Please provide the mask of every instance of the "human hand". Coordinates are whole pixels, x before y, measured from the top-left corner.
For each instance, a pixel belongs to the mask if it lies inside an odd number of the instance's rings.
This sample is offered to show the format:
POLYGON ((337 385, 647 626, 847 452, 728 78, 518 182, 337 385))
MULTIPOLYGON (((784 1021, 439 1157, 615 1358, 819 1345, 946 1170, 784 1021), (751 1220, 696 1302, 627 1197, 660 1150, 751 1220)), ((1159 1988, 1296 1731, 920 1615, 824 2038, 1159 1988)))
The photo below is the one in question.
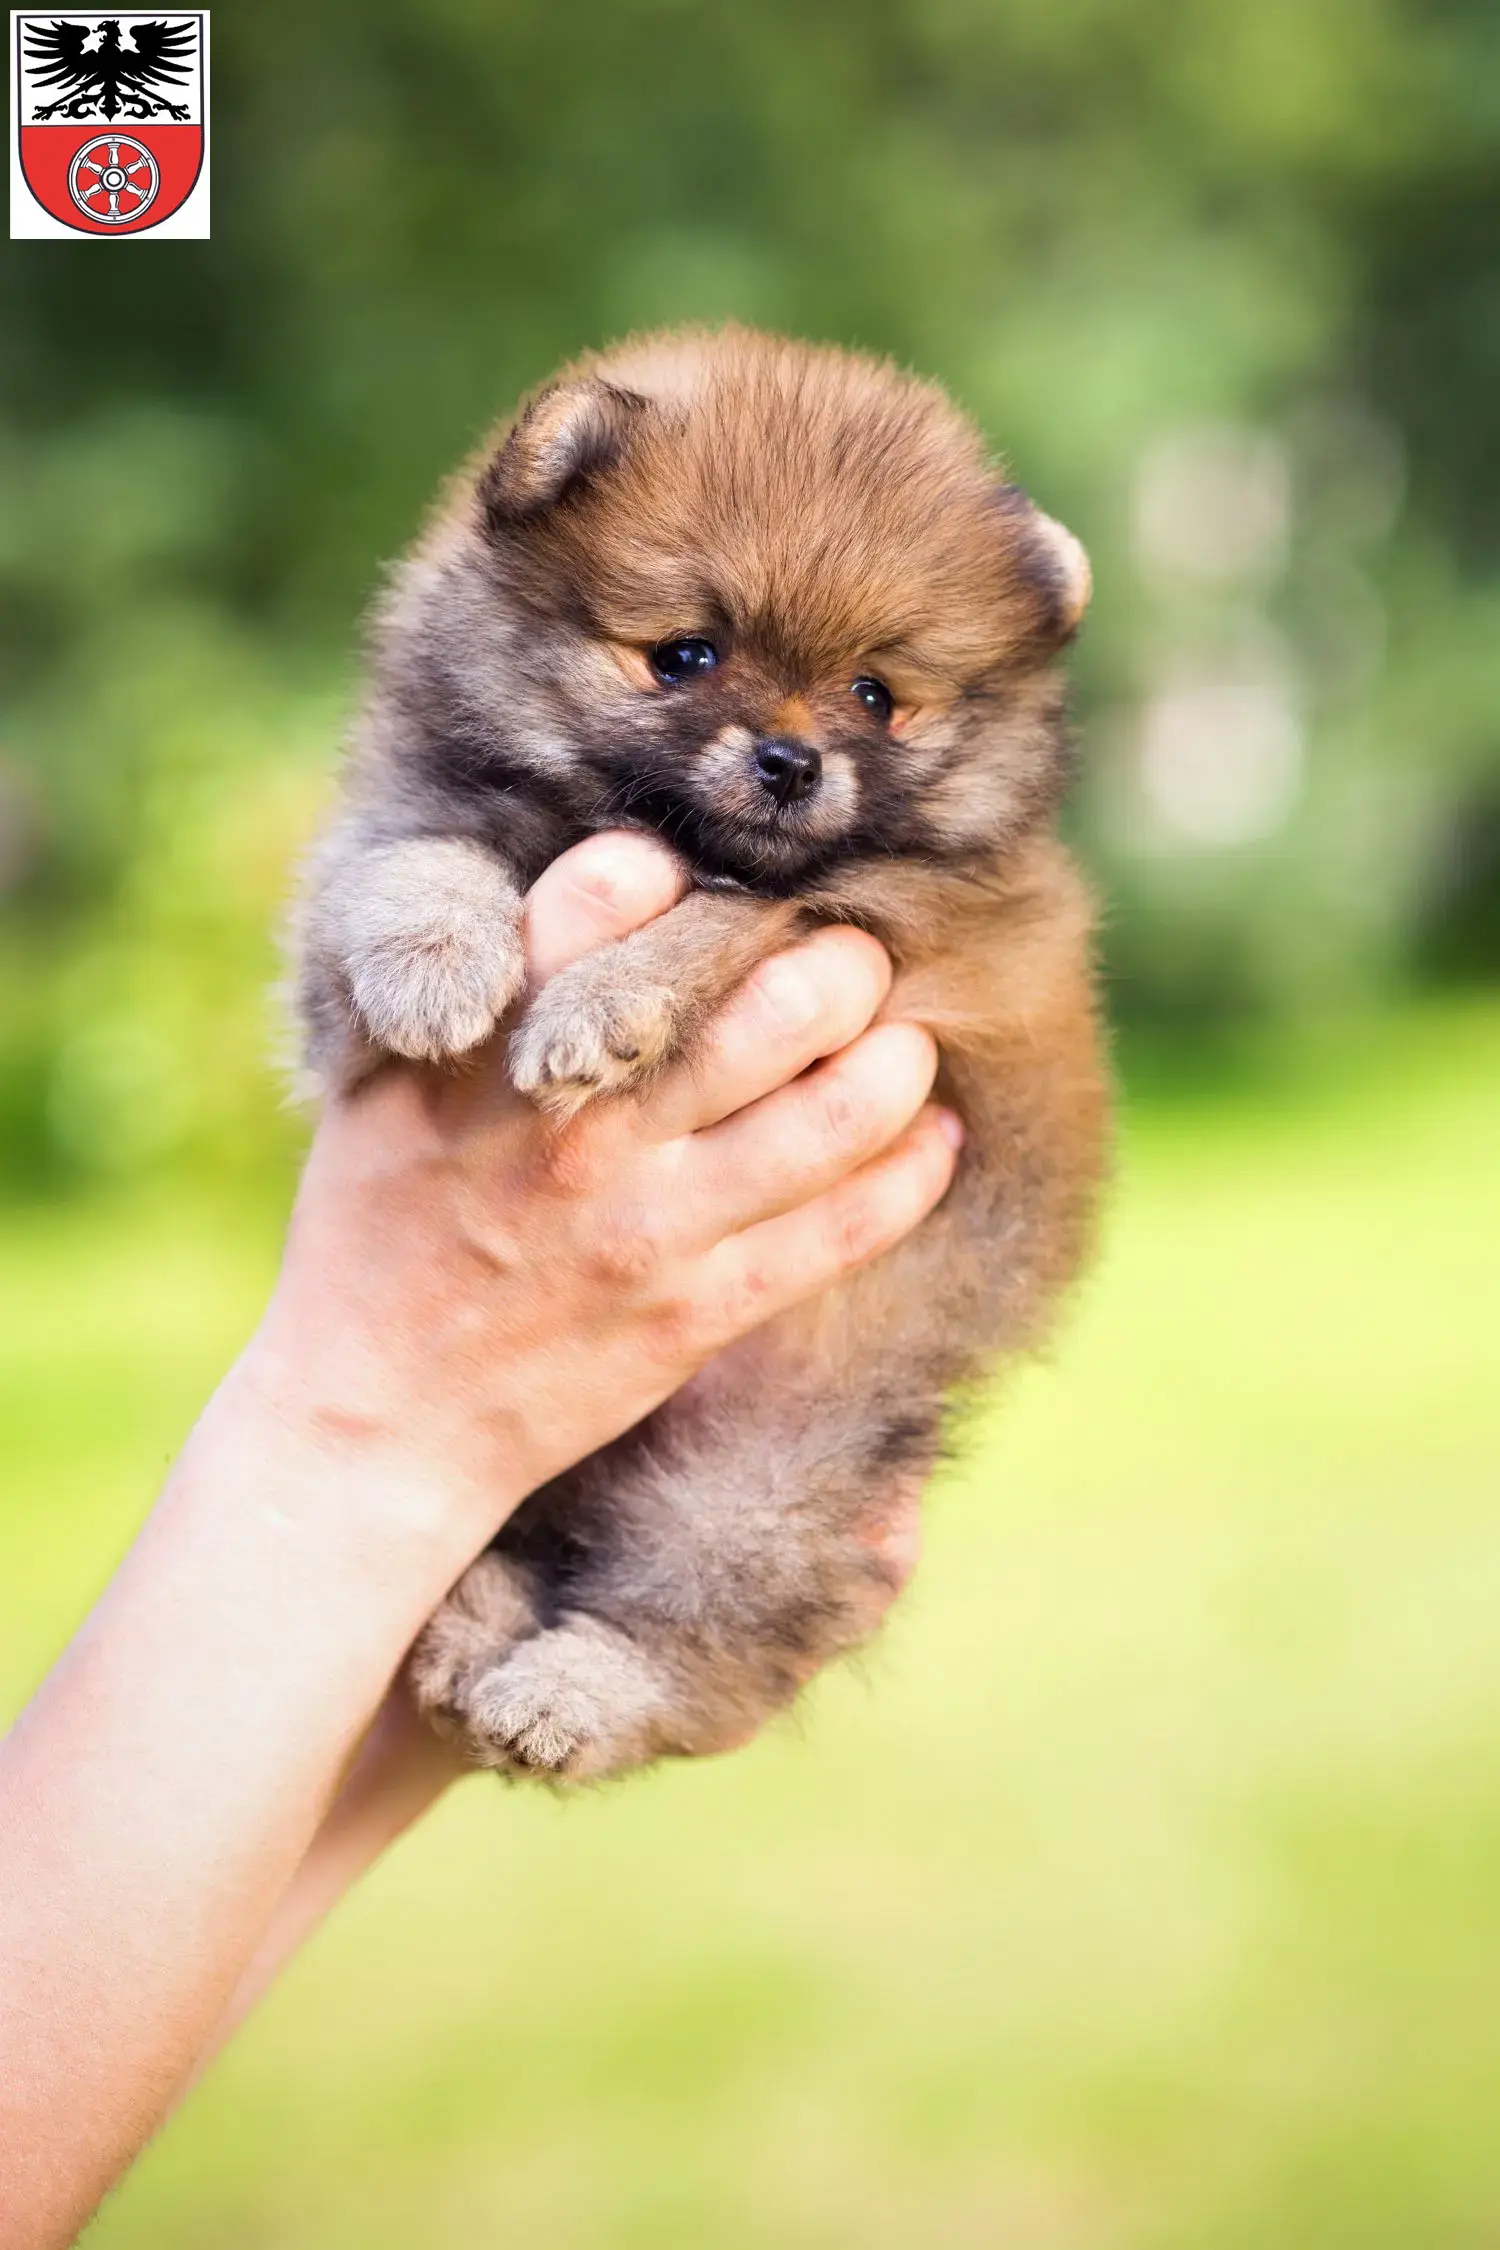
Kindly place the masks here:
MULTIPOLYGON (((355 1096, 332 1103, 315 1140, 274 1300, 239 1373, 241 1396, 261 1399, 318 1449, 349 1505, 392 1502, 434 1558, 433 1599, 525 1493, 641 1418, 717 1351, 782 1308, 826 1287, 897 1240, 941 1197, 954 1165, 955 1120, 923 1106, 937 1066, 930 1035, 906 1024, 869 1025, 889 989, 889 962, 870 936, 829 928, 758 970, 721 1014, 695 1071, 672 1069, 650 1089, 594 1107, 560 1130, 507 1086, 496 1050, 460 1076, 393 1067, 355 1096)), ((584 843, 545 872, 529 900, 528 946, 532 984, 675 903, 685 879, 660 846, 629 834, 584 843)))

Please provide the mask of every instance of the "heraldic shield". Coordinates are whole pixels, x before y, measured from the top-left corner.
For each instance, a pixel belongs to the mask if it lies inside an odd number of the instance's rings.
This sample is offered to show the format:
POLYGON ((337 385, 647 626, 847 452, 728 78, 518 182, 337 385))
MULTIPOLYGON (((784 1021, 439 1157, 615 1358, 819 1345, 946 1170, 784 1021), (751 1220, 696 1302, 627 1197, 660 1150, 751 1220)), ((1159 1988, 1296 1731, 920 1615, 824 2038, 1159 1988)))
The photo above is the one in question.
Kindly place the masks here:
POLYGON ((202 170, 204 146, 203 16, 127 13, 109 16, 19 14, 16 18, 20 162, 28 188, 50 215, 80 233, 106 237, 146 232, 179 210, 191 194, 202 170))

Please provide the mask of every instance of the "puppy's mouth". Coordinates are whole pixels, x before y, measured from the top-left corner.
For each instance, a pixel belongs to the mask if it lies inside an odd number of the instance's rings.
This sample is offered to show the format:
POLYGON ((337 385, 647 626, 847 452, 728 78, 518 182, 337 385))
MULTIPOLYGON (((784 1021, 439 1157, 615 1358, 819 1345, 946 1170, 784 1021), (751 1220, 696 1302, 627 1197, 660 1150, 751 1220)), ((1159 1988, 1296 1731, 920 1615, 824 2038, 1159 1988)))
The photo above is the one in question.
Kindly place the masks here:
POLYGON ((625 825, 650 828, 691 864, 699 879, 713 885, 779 895, 799 889, 842 850, 841 838, 817 834, 799 807, 770 805, 765 811, 705 805, 692 794, 662 783, 635 786, 625 793, 618 815, 625 825))
POLYGON ((727 729, 685 762, 640 767, 615 781, 608 810, 614 819, 654 830, 690 861, 700 881, 776 895, 794 892, 833 860, 847 853, 859 789, 850 761, 840 753, 827 758, 812 744, 784 737, 755 737, 739 726, 727 729))

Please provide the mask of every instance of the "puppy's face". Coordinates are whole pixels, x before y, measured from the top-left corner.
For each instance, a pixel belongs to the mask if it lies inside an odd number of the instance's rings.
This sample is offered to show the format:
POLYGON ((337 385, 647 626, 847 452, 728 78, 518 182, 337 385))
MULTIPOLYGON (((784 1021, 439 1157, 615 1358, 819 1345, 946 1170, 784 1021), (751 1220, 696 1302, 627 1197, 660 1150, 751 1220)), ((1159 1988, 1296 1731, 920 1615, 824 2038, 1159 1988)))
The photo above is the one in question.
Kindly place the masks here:
POLYGON ((1067 769, 1060 687, 1049 666, 1087 600, 1087 566, 1076 543, 988 470, 975 434, 940 393, 881 364, 734 332, 637 344, 566 377, 537 400, 478 478, 474 501, 494 599, 506 606, 516 741, 532 736, 578 764, 592 792, 595 824, 649 824, 686 853, 704 878, 776 893, 804 887, 832 864, 868 854, 949 858, 998 849, 1056 801, 1067 769))

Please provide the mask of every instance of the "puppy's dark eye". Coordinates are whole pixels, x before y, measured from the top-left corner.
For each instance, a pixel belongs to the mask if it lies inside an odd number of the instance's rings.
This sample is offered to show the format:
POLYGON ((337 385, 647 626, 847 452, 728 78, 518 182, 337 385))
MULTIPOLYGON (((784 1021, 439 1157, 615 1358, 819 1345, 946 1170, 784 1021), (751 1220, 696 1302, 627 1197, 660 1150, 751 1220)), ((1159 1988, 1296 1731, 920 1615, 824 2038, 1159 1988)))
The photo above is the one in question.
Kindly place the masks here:
POLYGON ((851 692, 875 718, 883 723, 891 718, 894 708, 894 699, 884 683, 872 676, 861 676, 852 683, 851 692))
POLYGON ((659 678, 669 684, 680 684, 706 674, 716 666, 718 659, 717 651, 711 643, 701 638, 686 636, 658 643, 649 653, 651 665, 659 678))

